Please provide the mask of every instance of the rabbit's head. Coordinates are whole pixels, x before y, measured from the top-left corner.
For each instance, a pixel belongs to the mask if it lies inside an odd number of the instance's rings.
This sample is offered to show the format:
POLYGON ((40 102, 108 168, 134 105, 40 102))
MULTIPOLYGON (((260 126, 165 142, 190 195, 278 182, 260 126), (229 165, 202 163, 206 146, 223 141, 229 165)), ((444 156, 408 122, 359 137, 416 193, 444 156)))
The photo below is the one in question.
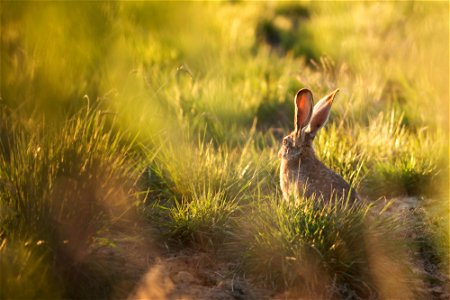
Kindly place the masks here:
POLYGON ((310 149, 312 150, 312 143, 318 130, 324 126, 328 119, 330 112, 331 106, 336 95, 339 90, 337 89, 317 102, 317 103, 313 108, 313 97, 312 92, 308 89, 305 88, 298 91, 295 97, 294 131, 283 138, 282 146, 278 154, 279 158, 289 160, 298 159, 302 151, 310 149))

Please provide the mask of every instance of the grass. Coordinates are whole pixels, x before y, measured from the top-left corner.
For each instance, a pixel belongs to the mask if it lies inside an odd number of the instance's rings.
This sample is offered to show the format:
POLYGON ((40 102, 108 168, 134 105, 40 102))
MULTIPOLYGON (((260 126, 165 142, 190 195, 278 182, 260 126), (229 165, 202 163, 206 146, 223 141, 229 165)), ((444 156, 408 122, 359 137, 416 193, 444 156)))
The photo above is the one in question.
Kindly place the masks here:
MULTIPOLYGON (((132 210, 132 201, 138 201, 137 197, 133 197, 134 180, 138 180, 142 167, 133 157, 130 145, 121 145, 121 135, 113 131, 100 110, 83 110, 66 122, 61 129, 46 126, 30 129, 17 127, 13 134, 13 139, 5 139, 2 143, 2 155, 0 160, 2 185, 0 190, 2 214, 0 232, 2 239, 2 273, 6 279, 16 278, 11 284, 5 281, 4 297, 22 297, 43 298, 59 296, 72 298, 87 297, 107 297, 111 293, 112 285, 118 278, 107 271, 114 265, 97 251, 101 248, 114 246, 113 242, 106 245, 97 242, 102 238, 109 239, 108 233, 125 221, 132 210), (21 288, 32 284, 36 282, 42 284, 34 291, 21 288), (10 261, 11 252, 17 252, 19 256, 10 261), (50 281, 41 280, 41 274, 46 274, 50 281)), ((12 120, 2 119, 7 124, 12 120)))
POLYGON ((132 243, 140 241, 175 251, 186 248, 224 254, 240 266, 236 272, 271 288, 305 296, 332 295, 339 297, 358 295, 406 296, 412 290, 402 282, 393 288, 385 279, 386 272, 409 281, 407 250, 401 239, 404 222, 401 216, 376 215, 375 209, 341 205, 318 208, 307 198, 297 207, 288 206, 279 198, 277 154, 281 137, 292 129, 294 93, 303 86, 313 90, 316 101, 338 86, 341 91, 333 105, 329 122, 316 138, 315 147, 318 157, 355 186, 370 203, 382 199, 416 197, 423 214, 415 226, 425 235, 423 240, 437 258, 444 273, 448 262, 448 44, 448 3, 263 3, 256 5, 249 3, 55 3, 3 2, 1 8, 0 197, 1 298, 103 298, 126 297, 144 269, 121 270, 134 259, 124 252, 118 236, 127 235, 132 243), (386 271, 383 264, 398 266, 386 271), (106 253, 115 253, 112 260, 106 253))
POLYGON ((43 254, 43 245, 38 245, 17 240, 11 243, 4 240, 0 250, 1 256, 0 263, 4 272, 1 281, 2 290, 0 294, 1 298, 7 298, 14 295, 26 298, 33 299, 49 297, 50 298, 57 298, 61 297, 62 291, 57 287, 56 280, 51 274, 51 268, 45 254, 43 254), (35 285, 35 289, 23 289, 23 286, 32 283, 35 285))
POLYGON ((237 204, 223 197, 224 195, 208 193, 197 196, 189 202, 185 200, 181 200, 181 202, 176 202, 174 207, 169 208, 169 220, 165 225, 163 222, 162 226, 168 226, 168 235, 170 239, 182 246, 193 246, 201 250, 206 250, 213 249, 222 243, 226 235, 231 229, 232 223, 231 218, 237 209, 237 204))
MULTIPOLYGON (((374 219, 369 207, 355 205, 351 207, 347 201, 341 199, 335 203, 330 203, 318 206, 315 199, 305 199, 296 207, 276 199, 257 201, 249 210, 250 218, 240 220, 234 239, 228 244, 229 252, 240 260, 243 271, 272 288, 291 290, 296 297, 347 297, 352 294, 364 298, 373 297, 377 292, 377 287, 373 279, 373 270, 369 267, 371 258, 370 253, 374 238, 380 244, 382 235, 384 248, 393 248, 394 243, 399 254, 403 251, 395 232, 399 232, 398 224, 382 214, 374 219)), ((399 255, 391 251, 390 255, 399 255)))

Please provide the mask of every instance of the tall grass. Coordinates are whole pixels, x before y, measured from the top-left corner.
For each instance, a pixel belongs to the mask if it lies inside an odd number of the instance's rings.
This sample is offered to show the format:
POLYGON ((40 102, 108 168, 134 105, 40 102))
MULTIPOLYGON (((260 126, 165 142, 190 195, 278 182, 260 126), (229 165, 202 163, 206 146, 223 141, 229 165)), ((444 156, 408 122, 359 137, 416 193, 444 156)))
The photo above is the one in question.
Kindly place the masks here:
MULTIPOLYGON (((44 124, 39 128, 15 127, 11 138, 2 139, 0 166, 1 196, 1 221, 0 232, 2 239, 2 277, 9 281, 3 283, 8 288, 2 289, 5 297, 54 297, 58 295, 62 297, 108 297, 112 294, 111 284, 119 277, 106 270, 113 266, 99 249, 115 245, 112 241, 106 244, 100 241, 111 239, 109 233, 113 224, 121 225, 133 212, 132 202, 139 200, 134 195, 135 182, 138 178, 143 166, 134 158, 130 146, 121 142, 122 134, 114 133, 101 111, 95 109, 82 111, 66 122, 62 128, 53 128, 44 124), (23 286, 32 286, 36 283, 40 284, 32 289, 22 289, 23 286), (16 250, 18 256, 12 255, 16 250)), ((4 128, 13 121, 12 117, 1 120, 4 128)))
POLYGON ((388 297, 413 295, 407 283, 390 286, 383 274, 410 280, 403 244, 396 250, 393 245, 400 240, 403 219, 397 215, 388 220, 386 213, 374 218, 363 207, 329 206, 318 209, 309 198, 293 209, 279 199, 277 150, 282 136, 293 129, 293 96, 300 87, 311 87, 317 99, 338 86, 341 90, 333 105, 329 122, 314 141, 318 157, 355 186, 369 203, 382 199, 413 197, 424 212, 421 225, 428 245, 448 267, 448 144, 448 42, 448 12, 448 3, 399 3, 227 3, 58 3, 6 2, 1 4, 0 195, 1 296, 5 298, 85 297, 92 298, 125 297, 143 270, 135 265, 119 273, 124 260, 130 262, 118 237, 124 234, 135 244, 148 241, 147 227, 153 227, 157 235, 153 245, 167 245, 171 252, 188 246, 197 250, 227 253, 226 257, 239 263, 241 273, 279 289, 287 289, 304 296, 380 295, 388 297), (382 235, 395 241, 383 243, 382 235), (386 271, 385 263, 397 266, 386 271), (112 260, 105 253, 114 253, 112 260))

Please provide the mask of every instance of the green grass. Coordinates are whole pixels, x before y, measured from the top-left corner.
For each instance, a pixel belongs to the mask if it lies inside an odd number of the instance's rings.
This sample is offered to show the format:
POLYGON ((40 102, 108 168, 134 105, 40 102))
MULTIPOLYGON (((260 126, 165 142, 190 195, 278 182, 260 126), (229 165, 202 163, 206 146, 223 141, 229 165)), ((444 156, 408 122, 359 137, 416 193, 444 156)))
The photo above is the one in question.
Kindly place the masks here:
POLYGON ((222 243, 233 224, 231 217, 236 213, 237 205, 233 200, 226 199, 223 195, 210 193, 206 192, 206 194, 197 196, 190 201, 186 200, 177 201, 174 207, 169 208, 169 221, 155 226, 167 226, 167 234, 170 241, 182 246, 192 246, 201 250, 205 250, 213 249, 222 243))
MULTIPOLYGON (((17 126, 12 135, 13 139, 2 140, 2 155, 0 160, 1 200, 1 214, 0 235, 3 241, 1 266, 3 278, 11 282, 3 282, 7 288, 3 289, 5 298, 16 297, 46 298, 58 295, 71 298, 88 297, 109 297, 114 283, 121 277, 109 272, 114 267, 109 258, 98 251, 115 245, 109 233, 126 221, 133 210, 132 202, 140 200, 132 192, 143 165, 136 160, 129 145, 122 145, 122 135, 112 130, 101 110, 82 110, 66 122, 62 128, 46 126, 31 129, 17 126), (22 289, 23 286, 33 286, 35 281, 40 284, 36 289, 22 289), (111 240, 110 244, 99 243, 101 238, 111 240), (17 252, 18 256, 11 260, 11 252, 17 252), (46 275, 49 281, 41 280, 41 274, 46 275)), ((7 125, 12 119, 2 119, 7 125)))
POLYGON ((397 224, 384 215, 378 215, 375 220, 368 207, 360 206, 351 206, 344 200, 317 206, 315 199, 303 199, 298 206, 294 207, 279 199, 262 199, 250 207, 248 212, 249 218, 241 219, 235 232, 234 238, 227 244, 230 255, 235 255, 240 262, 242 270, 272 288, 294 290, 299 296, 310 297, 345 297, 352 293, 365 298, 377 293, 369 265, 370 255, 373 239, 380 241, 383 235, 384 248, 391 248, 394 244, 400 254, 403 246, 396 238, 397 224))
POLYGON ((382 264, 398 260, 398 277, 408 281, 410 273, 402 271, 407 262, 401 231, 405 227, 401 216, 388 217, 386 212, 373 219, 376 210, 342 205, 318 208, 307 198, 297 207, 290 207, 280 200, 277 153, 282 136, 293 129, 293 96, 302 86, 312 89, 316 101, 333 89, 340 88, 327 125, 318 135, 314 144, 318 157, 353 185, 369 203, 382 199, 416 197, 423 214, 417 227, 425 236, 426 244, 439 259, 443 273, 448 265, 449 241, 448 196, 448 3, 393 3, 225 3, 60 3, 4 2, 0 7, 1 20, 0 171, 0 262, 1 298, 124 298, 144 270, 120 270, 124 262, 132 262, 118 239, 125 233, 130 241, 153 240, 153 245, 175 251, 186 248, 224 254, 239 265, 237 273, 278 290, 291 290, 307 296, 320 294, 345 296, 349 293, 391 295, 382 264), (114 259, 105 254, 115 252, 114 259))

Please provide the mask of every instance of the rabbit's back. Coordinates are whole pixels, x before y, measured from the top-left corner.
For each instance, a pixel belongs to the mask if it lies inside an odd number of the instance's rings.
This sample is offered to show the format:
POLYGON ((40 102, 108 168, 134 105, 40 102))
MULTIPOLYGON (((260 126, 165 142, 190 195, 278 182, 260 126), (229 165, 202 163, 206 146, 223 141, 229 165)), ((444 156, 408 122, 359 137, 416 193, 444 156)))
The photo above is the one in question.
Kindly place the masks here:
POLYGON ((360 198, 352 187, 339 175, 330 169, 314 157, 305 156, 296 161, 286 161, 282 162, 280 170, 280 182, 284 197, 287 199, 292 196, 296 198, 300 195, 307 197, 321 197, 327 203, 332 197, 336 197, 339 199, 347 199, 348 196, 351 203, 360 198))

